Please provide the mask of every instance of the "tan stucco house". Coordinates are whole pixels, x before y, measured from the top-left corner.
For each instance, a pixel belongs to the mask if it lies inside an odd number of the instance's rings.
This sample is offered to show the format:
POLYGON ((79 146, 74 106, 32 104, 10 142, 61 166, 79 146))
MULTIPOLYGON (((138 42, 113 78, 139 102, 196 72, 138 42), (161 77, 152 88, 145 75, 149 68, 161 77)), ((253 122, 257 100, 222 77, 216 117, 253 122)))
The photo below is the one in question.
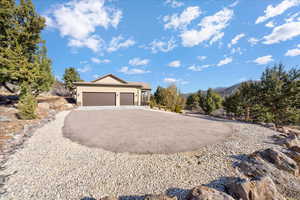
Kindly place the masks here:
POLYGON ((128 82, 119 78, 112 74, 108 74, 90 82, 75 82, 76 90, 76 100, 78 105, 83 106, 117 106, 134 105, 138 106, 143 105, 148 105, 150 99, 150 95, 151 89, 149 84, 141 82, 128 82))

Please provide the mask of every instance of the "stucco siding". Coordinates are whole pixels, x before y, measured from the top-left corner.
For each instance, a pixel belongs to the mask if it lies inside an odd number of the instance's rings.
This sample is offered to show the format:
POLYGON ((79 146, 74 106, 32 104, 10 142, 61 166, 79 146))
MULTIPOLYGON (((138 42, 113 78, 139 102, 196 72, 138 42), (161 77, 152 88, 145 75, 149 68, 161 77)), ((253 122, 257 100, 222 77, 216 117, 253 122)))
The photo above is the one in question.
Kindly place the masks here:
POLYGON ((108 76, 109 77, 106 77, 100 80, 95 81, 95 83, 112 84, 125 84, 116 79, 112 77, 108 76))
POLYGON ((109 86, 94 86, 90 85, 92 86, 77 86, 77 89, 76 94, 77 104, 81 106, 82 104, 82 93, 85 92, 115 92, 116 94, 116 106, 120 106, 120 94, 121 92, 128 93, 134 93, 134 104, 136 105, 140 105, 141 99, 141 89, 137 88, 127 87, 109 86))

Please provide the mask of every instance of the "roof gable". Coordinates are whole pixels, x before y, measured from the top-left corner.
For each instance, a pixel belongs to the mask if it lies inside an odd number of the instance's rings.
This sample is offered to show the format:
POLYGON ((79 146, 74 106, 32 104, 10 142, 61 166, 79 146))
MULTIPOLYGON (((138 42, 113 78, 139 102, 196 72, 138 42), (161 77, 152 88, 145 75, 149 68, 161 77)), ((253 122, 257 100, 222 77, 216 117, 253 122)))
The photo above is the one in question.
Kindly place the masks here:
POLYGON ((103 76, 91 82, 96 83, 112 84, 127 84, 127 82, 117 77, 112 74, 108 74, 108 75, 103 76))

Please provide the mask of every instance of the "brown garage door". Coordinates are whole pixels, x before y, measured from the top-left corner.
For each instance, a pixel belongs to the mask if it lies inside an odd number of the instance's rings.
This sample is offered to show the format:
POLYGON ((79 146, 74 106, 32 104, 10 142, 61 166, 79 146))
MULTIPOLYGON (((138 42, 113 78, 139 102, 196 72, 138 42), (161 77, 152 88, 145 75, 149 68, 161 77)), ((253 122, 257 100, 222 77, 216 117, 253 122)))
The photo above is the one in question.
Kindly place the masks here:
POLYGON ((115 93, 101 92, 83 92, 83 106, 115 106, 116 104, 116 95, 115 93))
POLYGON ((120 93, 120 105, 134 105, 134 93, 120 93))

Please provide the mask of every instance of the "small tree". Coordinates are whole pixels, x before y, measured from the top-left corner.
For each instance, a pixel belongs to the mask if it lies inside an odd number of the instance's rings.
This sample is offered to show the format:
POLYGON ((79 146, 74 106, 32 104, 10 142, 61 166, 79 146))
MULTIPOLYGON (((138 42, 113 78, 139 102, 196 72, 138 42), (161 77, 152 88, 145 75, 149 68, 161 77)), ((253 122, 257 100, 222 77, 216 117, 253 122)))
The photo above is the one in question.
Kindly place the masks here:
POLYGON ((206 94, 201 95, 200 100, 200 105, 204 112, 209 115, 214 111, 220 108, 221 108, 222 104, 222 97, 217 93, 213 92, 211 88, 209 88, 206 94))
POLYGON ((200 97, 198 93, 194 94, 189 95, 186 101, 186 104, 189 109, 199 109, 200 107, 199 103, 200 99, 200 97))
POLYGON ((77 82, 82 81, 79 74, 75 68, 73 67, 68 67, 70 68, 66 68, 64 73, 63 78, 65 85, 66 89, 68 89, 71 95, 74 96, 75 92, 75 89, 74 82, 77 82))
POLYGON ((37 101, 33 94, 30 90, 30 87, 27 85, 22 85, 21 88, 21 92, 19 101, 18 106, 19 113, 18 114, 21 120, 22 119, 27 120, 34 119, 37 117, 36 112, 37 105, 37 101))
POLYGON ((164 88, 159 86, 154 94, 154 98, 155 102, 158 106, 163 106, 170 110, 174 112, 181 112, 182 109, 185 101, 183 97, 178 89, 175 85, 172 85, 167 88, 164 88))

